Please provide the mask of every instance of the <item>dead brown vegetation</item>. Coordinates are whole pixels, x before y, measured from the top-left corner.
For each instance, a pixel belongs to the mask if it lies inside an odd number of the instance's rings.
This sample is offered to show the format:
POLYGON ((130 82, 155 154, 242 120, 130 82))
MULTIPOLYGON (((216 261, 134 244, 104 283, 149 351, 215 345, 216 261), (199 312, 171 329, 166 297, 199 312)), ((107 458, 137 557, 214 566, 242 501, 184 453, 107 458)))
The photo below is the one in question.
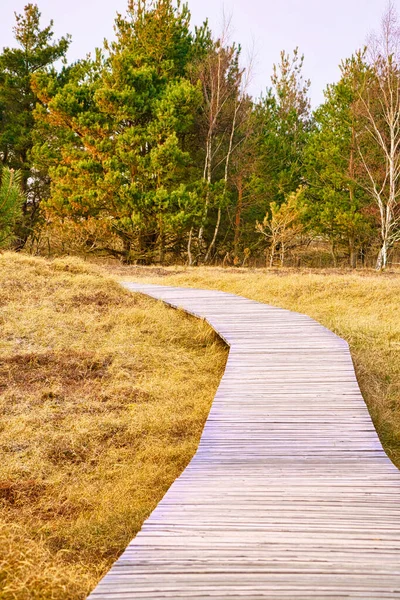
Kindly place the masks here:
POLYGON ((210 328, 203 323, 141 296, 128 293, 100 269, 73 258, 50 261, 7 253, 0 256, 0 599, 5 600, 82 600, 122 551, 194 453, 224 365, 226 350, 210 328))

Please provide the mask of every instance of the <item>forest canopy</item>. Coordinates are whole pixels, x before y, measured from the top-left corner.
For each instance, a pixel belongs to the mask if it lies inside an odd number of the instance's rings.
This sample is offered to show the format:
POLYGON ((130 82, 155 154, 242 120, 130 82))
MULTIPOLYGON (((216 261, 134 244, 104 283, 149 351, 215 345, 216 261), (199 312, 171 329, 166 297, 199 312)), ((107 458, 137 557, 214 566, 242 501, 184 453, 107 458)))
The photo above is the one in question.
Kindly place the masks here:
POLYGON ((70 35, 54 40, 53 23, 43 25, 38 5, 30 4, 15 18, 15 47, 4 48, 0 56, 0 239, 3 246, 51 255, 68 253, 113 256, 127 263, 258 265, 287 264, 321 266, 340 263, 352 266, 374 264, 380 270, 395 260, 400 236, 400 28, 395 8, 389 4, 377 33, 360 49, 340 63, 340 80, 326 87, 323 103, 312 112, 309 96, 310 82, 303 77, 303 56, 298 48, 282 51, 266 83, 263 97, 253 99, 248 92, 250 69, 243 64, 240 45, 232 41, 227 29, 216 35, 207 24, 193 25, 188 5, 168 0, 129 0, 126 15, 116 15, 115 38, 83 59, 69 65, 67 57, 70 35))

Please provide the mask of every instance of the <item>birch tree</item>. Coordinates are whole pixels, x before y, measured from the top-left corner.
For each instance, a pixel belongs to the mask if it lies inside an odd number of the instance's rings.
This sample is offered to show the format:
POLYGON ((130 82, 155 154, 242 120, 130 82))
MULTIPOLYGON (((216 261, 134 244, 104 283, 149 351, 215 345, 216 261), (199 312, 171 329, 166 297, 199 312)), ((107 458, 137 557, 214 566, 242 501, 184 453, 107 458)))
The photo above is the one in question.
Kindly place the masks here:
MULTIPOLYGON (((243 107, 247 97, 244 82, 244 70, 239 67, 240 48, 235 44, 228 44, 228 24, 220 38, 213 43, 206 57, 200 62, 194 76, 200 81, 203 94, 203 109, 199 126, 204 142, 204 161, 203 178, 205 190, 204 206, 197 237, 198 251, 197 259, 203 254, 204 262, 208 262, 214 247, 221 223, 222 208, 226 197, 231 160, 233 154, 240 143, 237 138, 237 131, 243 119, 243 107), (204 237, 205 230, 212 205, 213 191, 217 210, 216 219, 211 235, 211 240, 206 244, 204 237)), ((190 263, 191 251, 189 243, 188 252, 190 263)))
POLYGON ((366 189, 379 208, 381 245, 377 260, 376 267, 379 271, 387 266, 389 251, 400 238, 400 76, 400 27, 394 5, 390 3, 383 17, 380 33, 370 37, 367 54, 368 66, 355 108, 361 123, 361 129, 357 137, 358 151, 367 176, 366 189))

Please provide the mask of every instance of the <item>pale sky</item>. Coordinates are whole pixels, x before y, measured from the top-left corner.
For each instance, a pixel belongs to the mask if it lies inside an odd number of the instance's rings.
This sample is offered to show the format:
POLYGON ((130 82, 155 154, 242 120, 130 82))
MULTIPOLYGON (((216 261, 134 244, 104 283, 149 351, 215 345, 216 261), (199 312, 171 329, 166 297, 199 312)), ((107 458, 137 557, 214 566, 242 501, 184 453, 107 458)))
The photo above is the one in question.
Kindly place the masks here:
MULTIPOLYGON (((382 14, 387 6, 386 0, 190 0, 188 4, 192 14, 192 23, 197 24, 208 18, 214 33, 220 33, 224 14, 231 17, 232 39, 242 44, 244 62, 249 54, 254 54, 253 74, 250 91, 256 97, 269 86, 273 63, 278 61, 281 50, 291 51, 297 46, 305 56, 304 75, 312 80, 311 95, 314 108, 323 100, 323 90, 327 84, 336 81, 339 76, 338 63, 363 45, 369 33, 379 27, 382 14)), ((104 38, 111 39, 113 35, 113 25, 116 12, 124 13, 127 5, 127 0, 37 0, 45 27, 50 19, 54 19, 54 30, 57 36, 67 33, 72 34, 72 42, 68 57, 70 61, 83 57, 97 46, 101 46, 104 38)), ((13 45, 14 12, 20 13, 29 0, 0 0, 1 17, 0 26, 0 47, 13 45)), ((394 4, 400 14, 400 0, 394 0, 394 4)))

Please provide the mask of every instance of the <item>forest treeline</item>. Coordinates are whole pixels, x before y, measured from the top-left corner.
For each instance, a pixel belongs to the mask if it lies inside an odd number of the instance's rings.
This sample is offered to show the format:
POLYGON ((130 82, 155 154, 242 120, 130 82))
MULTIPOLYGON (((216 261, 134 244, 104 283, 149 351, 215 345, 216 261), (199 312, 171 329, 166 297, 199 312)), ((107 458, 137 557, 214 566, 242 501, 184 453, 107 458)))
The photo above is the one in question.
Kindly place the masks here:
POLYGON ((340 80, 326 88, 324 102, 312 112, 309 97, 310 82, 303 77, 303 57, 298 49, 280 54, 261 98, 254 99, 248 94, 249 69, 242 66, 240 46, 230 40, 228 30, 216 37, 207 24, 193 27, 188 6, 168 0, 130 0, 126 15, 116 15, 115 38, 89 56, 69 65, 66 60, 70 35, 54 41, 53 24, 42 27, 38 5, 28 4, 14 25, 15 48, 4 48, 0 57, 0 157, 2 164, 0 195, 0 244, 37 253, 69 253, 111 255, 129 263, 233 264, 310 264, 318 255, 320 265, 345 261, 352 267, 372 261, 381 270, 393 259, 400 234, 400 31, 394 6, 388 5, 379 32, 370 38, 366 46, 342 62, 340 80))

